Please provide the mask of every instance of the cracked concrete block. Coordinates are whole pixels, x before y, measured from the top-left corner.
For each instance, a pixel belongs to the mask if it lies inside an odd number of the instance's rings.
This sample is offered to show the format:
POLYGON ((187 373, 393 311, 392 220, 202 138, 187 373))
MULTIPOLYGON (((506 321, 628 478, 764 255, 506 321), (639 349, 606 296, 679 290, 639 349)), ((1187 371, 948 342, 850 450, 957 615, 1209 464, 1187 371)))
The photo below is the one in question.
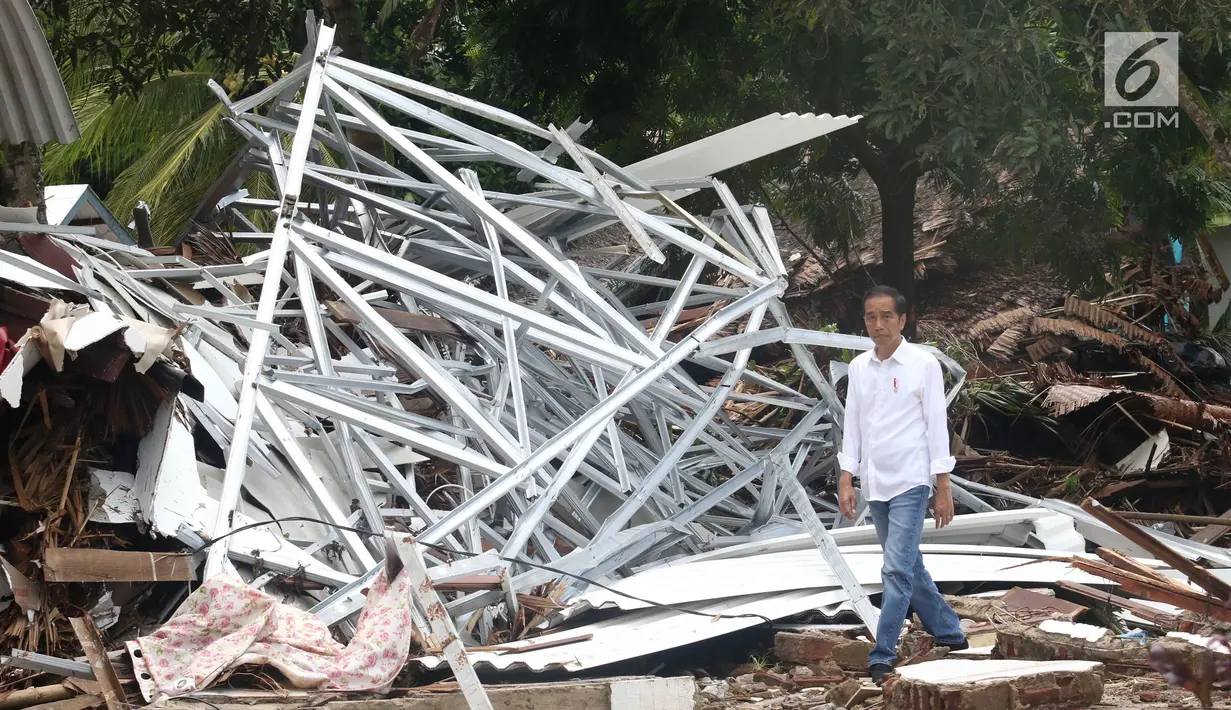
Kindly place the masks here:
POLYGON ((947 659, 901 668, 886 687, 887 710, 1023 710, 1029 708, 1072 708, 1087 707, 1102 700, 1102 664, 1086 661, 1062 661, 1042 662, 1011 660, 965 660, 947 659))
POLYGON ((1146 663, 1149 647, 1137 640, 1119 639, 1108 630, 1081 624, 1067 624, 1056 622, 1047 626, 1008 625, 998 629, 996 646, 994 652, 997 658, 1043 661, 1064 660, 1083 660, 1104 663, 1146 663))

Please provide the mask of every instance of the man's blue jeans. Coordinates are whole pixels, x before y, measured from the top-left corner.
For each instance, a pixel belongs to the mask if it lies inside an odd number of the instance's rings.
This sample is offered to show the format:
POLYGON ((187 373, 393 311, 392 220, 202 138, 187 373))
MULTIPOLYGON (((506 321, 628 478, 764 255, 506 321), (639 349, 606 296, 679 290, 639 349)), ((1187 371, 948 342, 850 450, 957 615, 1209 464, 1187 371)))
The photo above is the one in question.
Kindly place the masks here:
POLYGON ((869 664, 893 665, 897 657, 896 648, 903 624, 911 607, 917 613, 926 631, 935 637, 937 646, 958 644, 966 638, 956 614, 943 598, 925 567, 920 549, 923 522, 931 494, 931 488, 925 485, 914 488, 887 501, 869 501, 869 510, 884 553, 882 572, 883 592, 875 648, 869 655, 869 664))

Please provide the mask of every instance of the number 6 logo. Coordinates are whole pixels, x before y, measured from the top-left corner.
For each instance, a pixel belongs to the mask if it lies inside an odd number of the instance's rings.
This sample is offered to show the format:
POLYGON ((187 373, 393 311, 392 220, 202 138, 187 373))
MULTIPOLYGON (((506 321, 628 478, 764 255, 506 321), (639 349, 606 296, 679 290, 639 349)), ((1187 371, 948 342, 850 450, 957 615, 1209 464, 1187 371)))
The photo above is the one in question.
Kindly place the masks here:
POLYGON ((1104 102, 1106 106, 1147 107, 1177 106, 1179 90, 1179 33, 1106 32, 1104 38, 1104 102))
POLYGON ((1127 101, 1134 103, 1148 96, 1157 84, 1161 75, 1161 69, 1157 61, 1141 58, 1156 47, 1168 41, 1166 37, 1155 37, 1140 46, 1131 53, 1120 66, 1115 78, 1115 87, 1118 94, 1127 101), (1135 89, 1131 90, 1127 88, 1128 80, 1143 69, 1149 69, 1149 74, 1143 82, 1135 89))

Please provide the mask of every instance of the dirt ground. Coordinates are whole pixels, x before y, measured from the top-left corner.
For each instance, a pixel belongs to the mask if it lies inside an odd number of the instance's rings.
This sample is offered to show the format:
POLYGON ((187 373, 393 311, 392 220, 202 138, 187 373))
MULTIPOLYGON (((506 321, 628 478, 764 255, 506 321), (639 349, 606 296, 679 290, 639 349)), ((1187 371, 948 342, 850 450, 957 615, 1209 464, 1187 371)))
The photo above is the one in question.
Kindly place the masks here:
MULTIPOLYGON (((765 688, 754 693, 741 692, 733 686, 726 692, 720 691, 707 681, 699 681, 697 710, 837 710, 837 706, 829 702, 827 690, 819 688, 788 693, 776 688, 765 688)), ((1090 707, 1102 710, 1201 710, 1201 705, 1192 693, 1182 689, 1169 688, 1161 678, 1153 677, 1126 679, 1112 677, 1106 682, 1102 702, 1090 707)), ((1213 707, 1219 710, 1231 710, 1231 694, 1223 692, 1215 694, 1213 707)), ((872 698, 853 707, 873 710, 883 707, 882 698, 872 698)))
MULTIPOLYGON (((1109 680, 1105 685, 1102 703, 1092 707, 1101 708, 1113 708, 1117 710, 1172 710, 1201 710, 1201 704, 1191 692, 1181 689, 1169 688, 1161 678, 1151 677, 1128 680, 1109 680)), ((1220 692, 1213 697, 1213 707, 1222 710, 1231 710, 1231 694, 1220 692)))

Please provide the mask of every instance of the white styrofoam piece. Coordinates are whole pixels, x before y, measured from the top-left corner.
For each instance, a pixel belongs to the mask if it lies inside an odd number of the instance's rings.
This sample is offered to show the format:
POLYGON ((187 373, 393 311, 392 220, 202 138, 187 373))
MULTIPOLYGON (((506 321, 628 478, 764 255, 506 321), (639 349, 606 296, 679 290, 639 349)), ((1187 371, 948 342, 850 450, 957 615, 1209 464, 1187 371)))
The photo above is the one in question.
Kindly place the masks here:
POLYGON ((25 375, 43 359, 37 344, 34 340, 28 340, 23 343, 14 357, 0 374, 0 395, 9 406, 15 408, 20 405, 25 375))
POLYGON ((1044 545, 1044 549, 1056 552, 1062 552, 1085 553, 1087 545, 1086 540, 1077 532, 1075 523, 1072 518, 1062 515, 1055 515, 1035 520, 1033 524, 1033 531, 1035 535, 1044 545))
POLYGON ((1038 628, 1044 632, 1065 635, 1075 639, 1084 640, 1090 642, 1096 642, 1109 634, 1109 630, 1102 627, 1053 619, 1049 619, 1042 622, 1038 628))

